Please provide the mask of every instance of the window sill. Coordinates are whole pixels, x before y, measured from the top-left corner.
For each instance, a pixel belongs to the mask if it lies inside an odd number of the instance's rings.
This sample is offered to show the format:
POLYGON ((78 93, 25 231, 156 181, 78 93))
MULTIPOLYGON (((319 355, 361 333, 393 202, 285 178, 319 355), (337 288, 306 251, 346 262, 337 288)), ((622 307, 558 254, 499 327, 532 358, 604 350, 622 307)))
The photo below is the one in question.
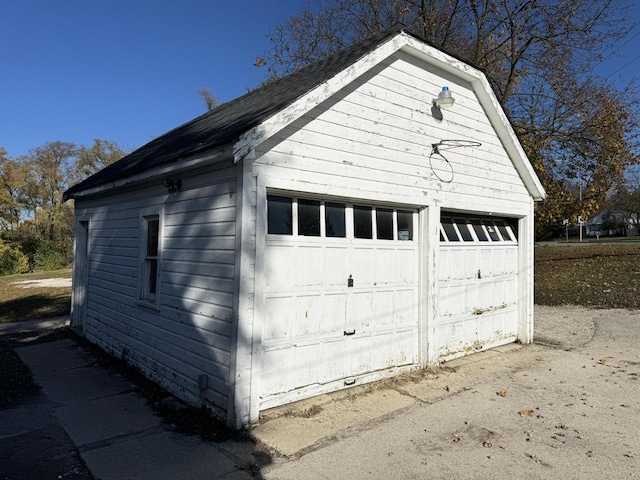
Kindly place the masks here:
POLYGON ((137 303, 138 307, 140 307, 149 310, 159 312, 160 310, 160 306, 154 303, 149 302, 144 300, 139 300, 137 303))

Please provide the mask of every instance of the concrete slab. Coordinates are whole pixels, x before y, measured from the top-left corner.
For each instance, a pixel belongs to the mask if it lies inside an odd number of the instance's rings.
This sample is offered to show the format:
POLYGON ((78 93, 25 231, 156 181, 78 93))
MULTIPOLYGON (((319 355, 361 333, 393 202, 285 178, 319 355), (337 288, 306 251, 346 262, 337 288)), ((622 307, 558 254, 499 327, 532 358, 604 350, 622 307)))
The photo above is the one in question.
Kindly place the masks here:
POLYGON ((133 392, 96 399, 70 405, 56 409, 56 415, 68 434, 77 446, 82 447, 95 442, 103 441, 113 438, 132 434, 161 426, 161 420, 153 414, 151 409, 147 406, 145 400, 133 392))
POLYGON ((121 377, 105 370, 93 368, 89 366, 43 374, 35 375, 36 380, 41 386, 44 392, 50 400, 60 405, 69 405, 90 400, 112 396, 132 391, 132 386, 121 377))
POLYGON ((288 411, 283 410, 281 416, 274 418, 263 424, 256 426, 252 431, 253 436, 260 441, 284 455, 289 456, 297 454, 311 447, 326 438, 335 436, 338 432, 405 408, 413 404, 415 399, 388 388, 350 397, 344 397, 339 401, 332 401, 329 395, 321 397, 329 400, 324 403, 316 403, 314 407, 301 410, 297 409, 295 405, 288 411))
POLYGON ((96 361, 74 342, 68 339, 58 341, 17 348, 16 351, 22 360, 30 369, 33 374, 47 373, 85 366, 92 364, 96 361))
POLYGON ((143 438, 137 437, 122 441, 103 447, 81 452, 82 457, 96 479, 107 480, 134 479, 139 480, 155 480, 159 479, 202 480, 222 478, 249 479, 253 478, 249 473, 237 471, 237 465, 211 444, 204 443, 197 438, 170 432, 164 432, 147 436, 143 438))

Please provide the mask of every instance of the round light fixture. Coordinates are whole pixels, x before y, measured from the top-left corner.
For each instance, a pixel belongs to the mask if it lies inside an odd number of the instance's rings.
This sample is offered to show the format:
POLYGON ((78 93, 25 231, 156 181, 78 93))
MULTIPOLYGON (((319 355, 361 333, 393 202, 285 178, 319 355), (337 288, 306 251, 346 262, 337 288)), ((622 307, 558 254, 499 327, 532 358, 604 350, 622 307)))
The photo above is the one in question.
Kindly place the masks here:
POLYGON ((438 98, 434 100, 435 105, 441 108, 445 108, 445 109, 450 107, 454 104, 455 100, 452 96, 451 92, 447 86, 444 86, 439 94, 438 93, 438 98))

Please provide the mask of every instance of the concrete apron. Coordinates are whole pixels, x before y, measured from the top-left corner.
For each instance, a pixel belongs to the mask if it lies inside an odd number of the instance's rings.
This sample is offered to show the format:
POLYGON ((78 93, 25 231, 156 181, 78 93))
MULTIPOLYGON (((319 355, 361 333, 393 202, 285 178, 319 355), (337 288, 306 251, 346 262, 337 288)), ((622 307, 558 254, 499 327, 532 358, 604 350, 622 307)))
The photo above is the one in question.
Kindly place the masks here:
POLYGON ((286 457, 298 457, 321 448, 343 436, 348 436, 352 431, 365 429, 373 423, 382 421, 413 407, 432 403, 465 390, 469 390, 483 381, 488 373, 514 373, 529 366, 543 352, 547 357, 555 351, 536 345, 523 345, 514 343, 450 361, 433 370, 413 370, 392 378, 316 397, 264 411, 260 417, 260 424, 254 427, 251 433, 261 444, 286 457))

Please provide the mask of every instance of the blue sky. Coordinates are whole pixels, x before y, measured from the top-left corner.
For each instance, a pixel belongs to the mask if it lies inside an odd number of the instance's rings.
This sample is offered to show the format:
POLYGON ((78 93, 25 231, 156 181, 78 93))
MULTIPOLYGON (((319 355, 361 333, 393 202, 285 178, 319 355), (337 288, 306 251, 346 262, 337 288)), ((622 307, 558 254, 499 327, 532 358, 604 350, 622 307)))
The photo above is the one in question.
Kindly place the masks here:
MULTIPOLYGON (((220 101, 228 101, 241 95, 264 80, 267 71, 253 66, 255 58, 270 47, 266 35, 277 25, 306 6, 309 0, 228 1, 208 0, 1 0, 0 8, 0 146, 5 148, 11 157, 17 157, 46 142, 60 140, 89 146, 95 138, 114 140, 124 148, 132 150, 171 129, 205 112, 206 107, 196 92, 207 86, 220 101)), ((600 65, 598 71, 605 76, 622 67, 610 80, 623 81, 640 75, 640 27, 631 32, 639 35, 621 48, 606 52, 612 56, 600 65)), ((635 5, 635 18, 640 19, 640 13, 635 5)))
POLYGON ((266 36, 276 25, 305 7, 307 0, 230 1, 182 0, 1 0, 0 6, 0 144, 14 158, 46 142, 60 140, 89 145, 96 138, 115 140, 124 148, 134 149, 163 133, 205 112, 206 106, 197 94, 199 88, 208 87, 222 102, 238 97, 262 81, 267 71, 253 66, 255 58, 270 46, 266 36))

